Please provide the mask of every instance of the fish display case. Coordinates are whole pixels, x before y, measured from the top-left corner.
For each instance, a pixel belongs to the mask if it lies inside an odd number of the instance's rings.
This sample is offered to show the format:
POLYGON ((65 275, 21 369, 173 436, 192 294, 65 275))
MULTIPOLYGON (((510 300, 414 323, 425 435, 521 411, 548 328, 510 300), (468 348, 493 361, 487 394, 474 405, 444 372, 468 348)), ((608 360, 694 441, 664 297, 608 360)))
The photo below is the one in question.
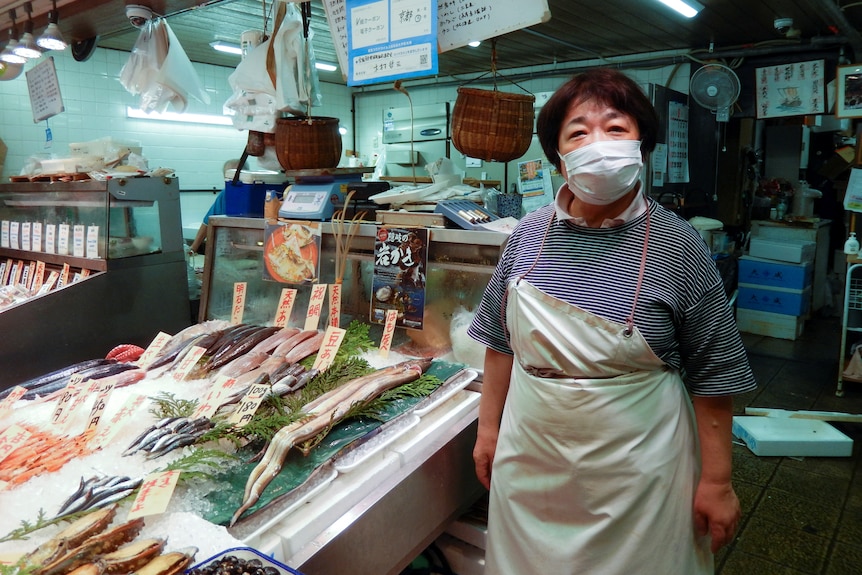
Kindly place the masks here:
MULTIPOLYGON (((479 376, 465 387, 458 387, 431 409, 414 411, 415 421, 382 449, 355 466, 338 457, 332 466, 324 466, 314 482, 234 533, 244 541, 301 571, 309 573, 399 573, 480 497, 484 490, 476 478, 471 452, 475 441, 481 385, 479 376)), ((244 285, 243 321, 272 325, 283 288, 297 289, 288 325, 301 327, 306 317, 314 285, 342 280, 341 326, 355 320, 369 323, 369 337, 377 342, 384 330, 372 317, 379 291, 374 289, 375 242, 379 240, 381 226, 368 222, 355 225, 349 247, 345 243, 345 223, 319 222, 320 244, 315 281, 293 284, 273 281, 267 270, 267 222, 262 219, 213 216, 209 222, 199 321, 231 318, 236 306, 235 285, 244 285)), ((479 301, 508 237, 503 233, 426 227, 427 235, 423 329, 396 328, 391 349, 407 355, 432 357, 467 365, 464 371, 479 375, 484 349, 465 337, 467 321, 479 301)), ((329 324, 325 304, 319 323, 329 324)))
POLYGON ((103 357, 118 341, 146 346, 159 331, 177 331, 190 324, 187 274, 181 224, 178 183, 176 178, 134 177, 99 181, 0 183, 0 275, 3 289, 24 296, 0 307, 0 333, 4 333, 4 344, 0 348, 1 389, 82 360, 103 357))

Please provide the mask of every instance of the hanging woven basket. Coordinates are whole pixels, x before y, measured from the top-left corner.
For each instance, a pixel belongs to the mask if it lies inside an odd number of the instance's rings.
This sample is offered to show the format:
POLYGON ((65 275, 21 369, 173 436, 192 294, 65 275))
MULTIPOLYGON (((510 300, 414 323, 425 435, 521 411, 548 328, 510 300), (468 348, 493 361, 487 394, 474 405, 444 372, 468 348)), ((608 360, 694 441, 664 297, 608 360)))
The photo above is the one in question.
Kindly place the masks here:
POLYGON ((488 161, 505 162, 522 157, 526 152, 531 142, 533 126, 535 96, 528 94, 517 94, 463 87, 460 87, 453 111, 452 122, 452 143, 456 149, 467 156, 488 161))
POLYGON ((275 148, 278 161, 284 170, 322 169, 338 167, 342 152, 342 142, 339 130, 339 119, 331 117, 290 117, 276 119, 275 148))

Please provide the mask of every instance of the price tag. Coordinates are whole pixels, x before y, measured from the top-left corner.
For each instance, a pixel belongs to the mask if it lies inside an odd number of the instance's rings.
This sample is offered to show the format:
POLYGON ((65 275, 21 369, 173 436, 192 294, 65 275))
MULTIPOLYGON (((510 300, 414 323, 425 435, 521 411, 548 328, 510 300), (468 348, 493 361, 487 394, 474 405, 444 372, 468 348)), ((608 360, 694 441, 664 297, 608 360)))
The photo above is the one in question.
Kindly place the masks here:
POLYGON ((246 296, 247 284, 246 282, 236 282, 234 285, 233 300, 231 314, 231 323, 235 325, 242 323, 243 316, 246 296))
POLYGON ((32 290, 32 285, 34 281, 36 262, 31 260, 25 269, 25 275, 23 279, 23 283, 28 291, 32 290))
POLYGON ((319 351, 312 367, 323 373, 333 362, 344 337, 346 330, 339 328, 329 326, 326 331, 319 351))
POLYGON ((56 250, 57 229, 54 224, 45 224, 45 252, 53 254, 58 252, 56 250))
POLYGON ((32 286, 31 291, 39 294, 44 283, 45 277, 45 270, 46 266, 45 262, 40 260, 41 261, 36 262, 33 278, 32 286))
POLYGON ((396 325, 397 317, 397 309, 391 309, 386 311, 384 328, 379 348, 379 355, 384 358, 388 357, 392 342, 396 325))
POLYGON ((126 400, 121 408, 109 420, 101 419, 95 431, 87 443, 88 447, 92 449, 100 449, 109 445, 120 429, 132 419, 132 418, 145 403, 148 397, 140 394, 131 394, 126 400))
POLYGON ((87 258, 99 258, 98 250, 99 225, 91 225, 87 227, 86 234, 86 243, 85 252, 87 258))
POLYGON ((100 385, 95 399, 88 417, 85 433, 90 433, 94 432, 100 420, 114 387, 114 382, 107 382, 100 385))
POLYGON ((340 327, 340 317, 342 289, 342 286, 339 282, 334 284, 330 284, 329 299, 329 325, 333 327, 340 327))
POLYGON ((60 255, 69 255, 69 238, 70 228, 69 224, 58 224, 57 245, 57 253, 60 255))
POLYGON ((39 295, 46 293, 52 289, 57 282, 59 278, 59 273, 55 270, 50 272, 48 278, 38 291, 39 295))
POLYGON ((14 423, 4 431, 0 436, 0 462, 4 459, 18 448, 25 444, 32 434, 27 430, 14 423))
POLYGON ((2 420, 12 412, 14 404, 24 396, 27 391, 27 389, 22 386, 15 386, 5 398, 0 403, 0 420, 2 420))
POLYGON ((21 249, 27 251, 31 251, 31 222, 22 222, 21 225, 21 249))
POLYGON ((312 288, 305 323, 304 330, 316 330, 318 325, 327 290, 327 284, 316 284, 312 288))
POLYGON ((10 285, 19 285, 20 283, 24 264, 22 260, 19 260, 14 263, 12 268, 10 281, 10 285))
POLYGON ((0 223, 0 247, 5 248, 10 248, 10 221, 6 220, 2 220, 0 223))
POLYGON ((87 399, 92 397, 97 392, 101 385, 99 380, 95 379, 80 383, 75 386, 78 390, 70 406, 64 410, 60 423, 63 425, 63 431, 67 434, 74 421, 80 421, 80 418, 76 418, 75 415, 86 407, 87 399))
POLYGON ((184 379, 189 375, 196 365, 198 361, 206 351, 206 348, 198 346, 193 346, 186 354, 174 372, 174 378, 176 381, 180 381, 184 379))
POLYGON ((147 367, 153 360, 172 336, 164 332, 159 332, 138 360, 137 364, 142 367, 147 367))
POLYGON ((43 226, 42 222, 33 222, 32 225, 31 239, 32 241, 31 247, 32 251, 41 252, 42 250, 42 244, 43 226))
POLYGON ((77 395, 79 391, 77 387, 80 385, 81 379, 80 374, 73 374, 70 379, 56 405, 52 414, 52 423, 56 425, 62 425, 66 419, 68 409, 77 395))
POLYGON ((85 233, 86 227, 82 224, 77 224, 73 226, 72 249, 72 255, 75 257, 85 257, 85 233))
POLYGON ((9 257, 4 264, 2 270, 2 279, 0 279, 0 285, 8 285, 9 279, 13 265, 13 260, 9 257))
POLYGON ((279 300, 274 325, 278 327, 285 327, 289 319, 295 302, 297 291, 296 289, 288 288, 283 288, 279 300))
POLYGON ((19 238, 20 222, 12 221, 11 223, 10 221, 9 246, 12 249, 20 249, 19 238))
POLYGON ((248 391, 239 403, 237 408, 230 417, 229 422, 238 427, 243 427, 249 423, 263 400, 271 390, 270 384, 257 384, 250 386, 248 391))
POLYGON ((216 379, 206 396, 201 399, 192 416, 192 419, 197 419, 202 417, 211 418, 216 412, 221 404, 221 398, 230 396, 236 383, 235 379, 225 375, 219 375, 216 379))
MULTIPOLYGON (((20 559, 24 557, 25 552, 0 552, 0 565, 13 566, 17 564, 20 559)), ((3 482, 0 482, 0 491, 4 490, 3 489, 3 482)))
POLYGON ((71 269, 68 263, 64 263, 58 281, 57 287, 59 288, 67 285, 69 280, 69 276, 71 269))
POLYGON ((19 285, 26 290, 31 277, 31 267, 29 263, 22 261, 18 261, 18 267, 20 272, 20 276, 19 285))
POLYGON ((130 509, 127 521, 142 517, 161 514, 166 511, 180 474, 178 470, 150 474, 143 482, 137 496, 130 509))

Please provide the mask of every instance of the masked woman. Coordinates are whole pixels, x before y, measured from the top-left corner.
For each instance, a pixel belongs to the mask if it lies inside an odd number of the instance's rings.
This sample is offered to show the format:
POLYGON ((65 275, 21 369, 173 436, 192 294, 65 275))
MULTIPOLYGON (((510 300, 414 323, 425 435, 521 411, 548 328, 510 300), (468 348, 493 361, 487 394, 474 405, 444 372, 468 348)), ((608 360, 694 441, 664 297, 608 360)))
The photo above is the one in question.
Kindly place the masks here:
POLYGON ((525 216, 512 234, 467 333, 487 347, 474 458, 479 479, 490 489, 486 574, 712 575, 713 553, 733 538, 741 512, 731 484, 732 394, 750 391, 756 385, 718 271, 703 240, 689 224, 644 195, 640 181, 644 159, 655 147, 658 122, 655 110, 638 85, 618 70, 597 69, 576 76, 556 91, 539 113, 537 132, 544 152, 565 178, 554 203, 525 216))

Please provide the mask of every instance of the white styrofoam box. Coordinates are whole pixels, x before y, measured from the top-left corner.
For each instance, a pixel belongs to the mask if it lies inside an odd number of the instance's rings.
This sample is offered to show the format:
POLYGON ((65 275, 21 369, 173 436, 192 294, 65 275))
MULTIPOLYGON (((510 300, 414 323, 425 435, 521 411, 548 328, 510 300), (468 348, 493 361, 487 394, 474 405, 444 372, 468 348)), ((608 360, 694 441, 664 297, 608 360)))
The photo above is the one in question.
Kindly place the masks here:
POLYGON ((453 572, 462 575, 483 575, 485 564, 485 551, 453 537, 449 536, 444 533, 440 535, 435 542, 448 561, 453 572))
POLYGON ((737 307, 793 316, 799 316, 808 313, 811 303, 811 286, 802 290, 777 288, 763 285, 739 283, 736 303, 737 307))
POLYGON ((788 239, 782 240, 760 238, 756 236, 751 236, 748 256, 793 263, 809 262, 814 260, 816 248, 816 242, 800 240, 792 240, 788 239))
POLYGON ((446 528, 445 532, 454 537, 481 549, 485 550, 487 547, 486 543, 487 539, 487 525, 471 520, 461 518, 451 522, 446 528))
POLYGON ((805 321, 803 317, 742 308, 737 308, 736 316, 738 328, 741 332, 767 336, 782 339, 795 340, 802 334, 805 321))
POLYGON ((846 457, 852 454, 853 440, 825 421, 820 420, 784 417, 744 416, 733 416, 732 434, 742 440, 752 452, 759 456, 807 456, 846 457))
POLYGON ((794 263, 784 262, 749 256, 742 256, 738 262, 738 279, 739 283, 764 285, 778 288, 795 289, 803 289, 812 284, 813 270, 812 262, 794 263))

